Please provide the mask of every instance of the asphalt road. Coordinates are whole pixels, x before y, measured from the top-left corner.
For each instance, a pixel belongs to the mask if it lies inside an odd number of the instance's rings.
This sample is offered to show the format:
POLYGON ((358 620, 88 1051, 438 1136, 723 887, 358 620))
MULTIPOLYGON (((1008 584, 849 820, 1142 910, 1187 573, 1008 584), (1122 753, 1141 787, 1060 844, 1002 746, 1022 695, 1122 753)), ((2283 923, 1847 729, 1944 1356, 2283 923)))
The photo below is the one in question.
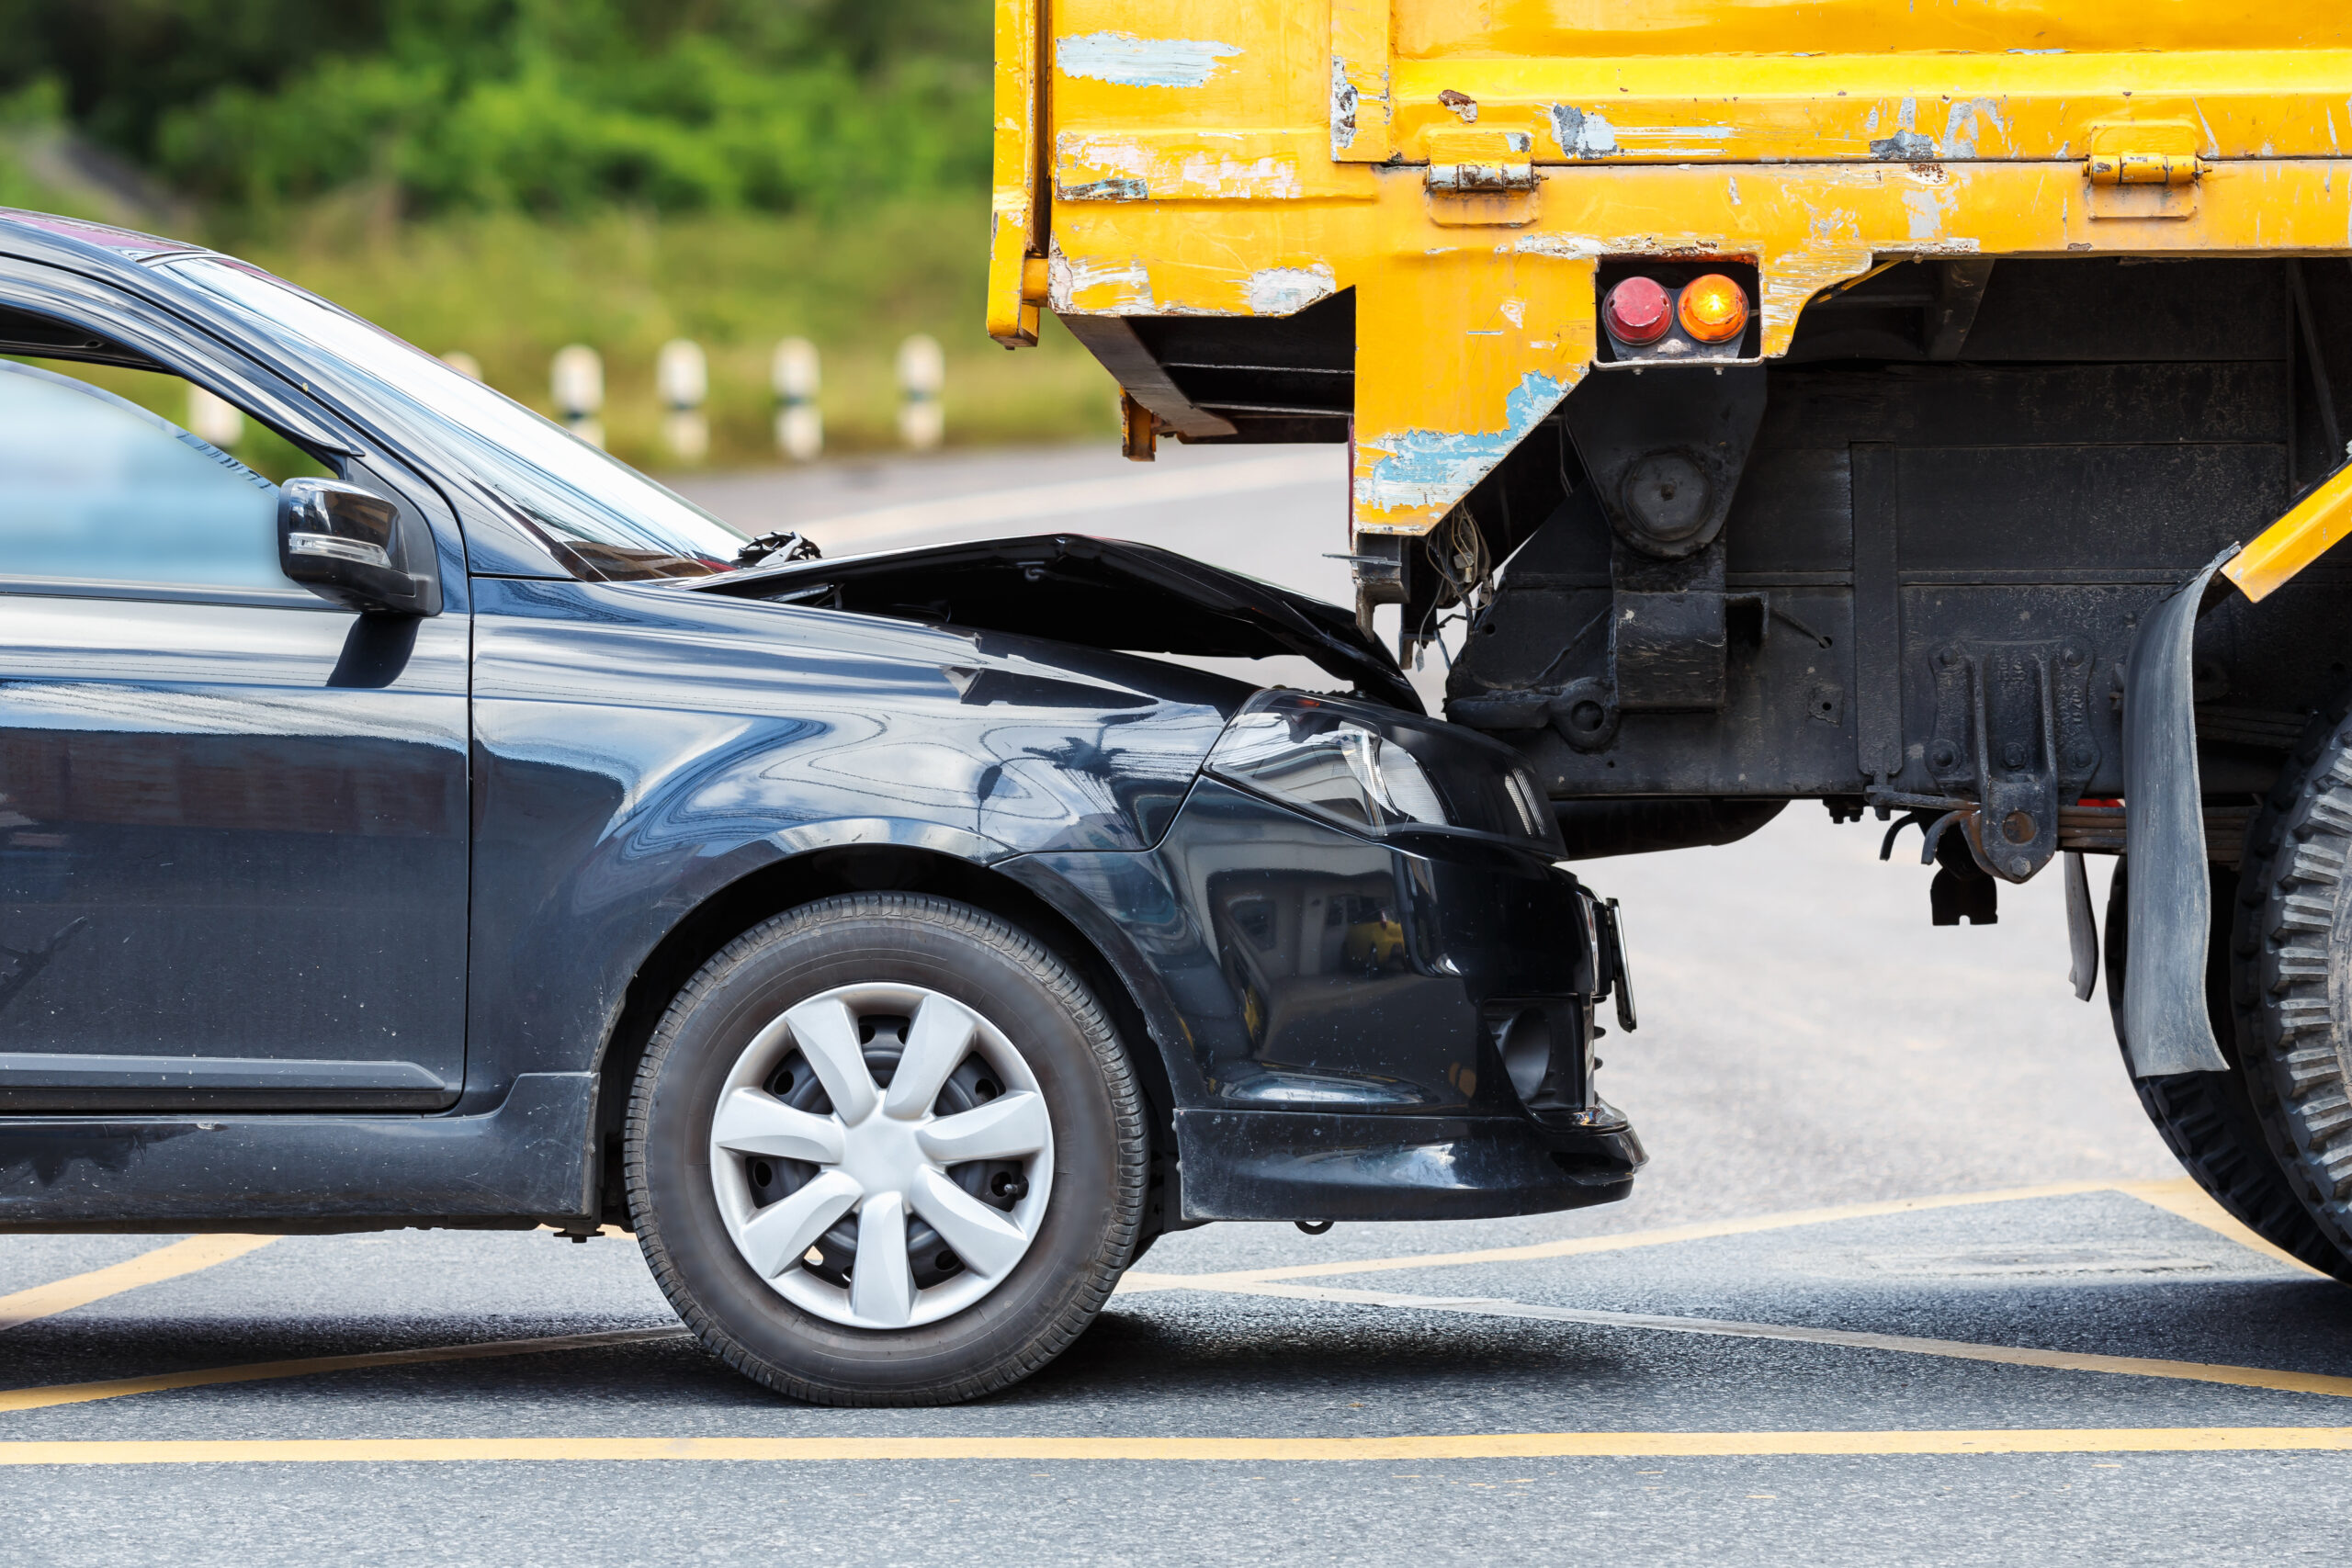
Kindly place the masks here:
MULTIPOLYGON (((1213 1227, 1163 1238, 1087 1337, 1047 1372, 997 1400, 946 1411, 836 1412, 785 1404, 719 1369, 682 1338, 629 1240, 448 1233, 311 1238, 0 1237, 0 1534, 6 1563, 1218 1562, 2194 1562, 2336 1556, 2352 1490, 2352 1293, 2248 1246, 2193 1196, 2136 1108, 2098 1002, 2072 998, 2055 879, 2012 892, 1995 928, 1931 929, 1922 867, 1876 862, 1876 826, 1838 828, 1803 806, 1741 846, 1594 864, 1587 875, 1626 906, 1644 1026, 1606 1042, 1603 1091, 1630 1112, 1654 1156, 1629 1202, 1570 1214, 1458 1224, 1213 1227)), ((747 525, 806 525, 831 550, 1064 527, 1147 538, 1336 596, 1346 587, 1336 453, 1176 453, 1147 470, 1103 453, 1023 455, 697 481, 696 497, 747 525)))

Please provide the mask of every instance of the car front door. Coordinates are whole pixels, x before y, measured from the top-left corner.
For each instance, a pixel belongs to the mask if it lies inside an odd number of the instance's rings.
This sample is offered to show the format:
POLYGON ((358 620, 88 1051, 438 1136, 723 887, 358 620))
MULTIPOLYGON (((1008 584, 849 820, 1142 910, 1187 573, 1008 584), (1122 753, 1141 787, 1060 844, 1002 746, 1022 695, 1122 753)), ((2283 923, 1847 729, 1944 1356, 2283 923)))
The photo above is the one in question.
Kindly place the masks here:
POLYGON ((299 589, 277 567, 274 484, 175 424, 79 379, 0 361, 0 1109, 434 1109, 453 1103, 463 1081, 468 866, 467 618, 461 612, 406 619, 358 616, 299 589))

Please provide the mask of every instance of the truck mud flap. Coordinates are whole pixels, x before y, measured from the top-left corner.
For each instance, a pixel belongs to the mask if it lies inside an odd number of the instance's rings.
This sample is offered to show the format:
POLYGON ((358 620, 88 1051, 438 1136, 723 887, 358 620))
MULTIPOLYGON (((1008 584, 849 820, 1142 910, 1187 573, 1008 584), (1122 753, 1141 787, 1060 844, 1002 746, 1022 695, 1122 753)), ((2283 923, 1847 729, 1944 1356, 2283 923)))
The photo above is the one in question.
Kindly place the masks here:
POLYGON ((2150 610, 2138 629, 2127 664, 2123 721, 2130 944, 2120 1013, 2125 1047, 2135 1078, 2229 1070, 2211 1027, 2204 990, 2211 911, 2193 707, 2192 646, 2197 621, 2216 571, 2238 551, 2234 545, 2150 610))

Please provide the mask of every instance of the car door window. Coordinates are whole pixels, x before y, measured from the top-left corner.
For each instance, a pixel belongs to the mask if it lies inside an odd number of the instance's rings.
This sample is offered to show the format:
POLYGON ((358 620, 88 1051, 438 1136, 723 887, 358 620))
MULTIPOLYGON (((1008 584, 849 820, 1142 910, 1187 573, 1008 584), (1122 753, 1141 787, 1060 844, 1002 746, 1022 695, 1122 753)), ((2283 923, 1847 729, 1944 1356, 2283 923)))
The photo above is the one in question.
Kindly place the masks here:
POLYGON ((276 539, 277 486, 219 449, 127 400, 81 381, 17 363, 0 360, 0 591, 17 579, 214 589, 296 590, 279 570, 276 539))

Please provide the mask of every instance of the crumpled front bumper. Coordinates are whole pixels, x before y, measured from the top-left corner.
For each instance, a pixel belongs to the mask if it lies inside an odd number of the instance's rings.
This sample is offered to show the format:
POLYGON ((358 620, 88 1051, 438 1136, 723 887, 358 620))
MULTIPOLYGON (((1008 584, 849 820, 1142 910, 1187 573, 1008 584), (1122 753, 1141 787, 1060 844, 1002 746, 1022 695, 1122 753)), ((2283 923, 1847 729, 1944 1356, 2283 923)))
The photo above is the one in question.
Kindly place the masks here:
POLYGON ((1413 1220, 1484 1218, 1544 1213, 1618 1201, 1628 1196, 1645 1153, 1630 1126, 1613 1111, 1591 1126, 1555 1126, 1499 1115, 1447 1117, 1368 1116, 1307 1111, 1227 1111, 1202 1110, 1177 1114, 1183 1174, 1182 1210, 1184 1220, 1413 1220))
POLYGON ((1144 963, 1176 1018, 1161 1042, 1171 1091, 1182 1220, 1469 1218, 1546 1212, 1621 1199, 1645 1156, 1629 1125, 1592 1091, 1593 999, 1610 968, 1595 932, 1592 900, 1573 875, 1524 852, 1469 837, 1419 838, 1409 847, 1360 838, 1207 777, 1196 787, 1159 848, 1145 856, 1094 857, 1079 879, 1144 963), (1518 1089, 1504 1057, 1507 1043, 1521 1070, 1518 1089))

